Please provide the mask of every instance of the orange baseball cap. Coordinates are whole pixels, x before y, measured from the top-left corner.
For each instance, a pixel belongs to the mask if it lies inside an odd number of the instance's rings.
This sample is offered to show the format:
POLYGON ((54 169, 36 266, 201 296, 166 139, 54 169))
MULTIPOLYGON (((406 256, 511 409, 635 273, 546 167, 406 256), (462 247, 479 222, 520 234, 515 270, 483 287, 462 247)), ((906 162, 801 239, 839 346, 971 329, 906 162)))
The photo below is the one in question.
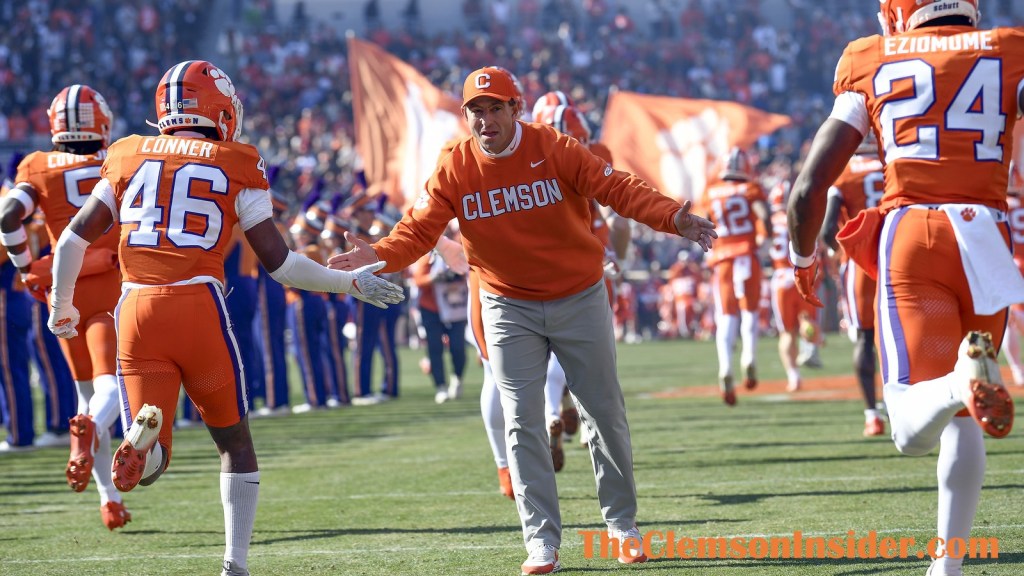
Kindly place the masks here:
POLYGON ((504 70, 494 67, 484 67, 469 74, 464 83, 463 100, 464 107, 477 97, 487 96, 506 102, 517 97, 519 93, 512 78, 504 70))

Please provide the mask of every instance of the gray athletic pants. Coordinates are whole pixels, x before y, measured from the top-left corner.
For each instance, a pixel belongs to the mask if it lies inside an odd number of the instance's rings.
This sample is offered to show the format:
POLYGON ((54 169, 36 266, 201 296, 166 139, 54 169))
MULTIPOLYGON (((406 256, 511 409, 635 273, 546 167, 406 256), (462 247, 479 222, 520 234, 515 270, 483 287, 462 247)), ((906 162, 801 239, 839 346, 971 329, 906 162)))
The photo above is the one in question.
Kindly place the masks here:
POLYGON ((561 542, 561 523, 555 477, 549 449, 544 407, 544 390, 549 349, 557 356, 565 371, 570 391, 577 401, 581 418, 592 433, 590 448, 602 514, 609 529, 628 530, 634 526, 637 507, 630 438, 622 392, 617 378, 616 355, 611 311, 605 286, 603 281, 577 294, 553 301, 532 301, 503 297, 481 290, 482 316, 489 359, 500 395, 505 421, 509 467, 527 550, 540 543, 559 547, 561 542))

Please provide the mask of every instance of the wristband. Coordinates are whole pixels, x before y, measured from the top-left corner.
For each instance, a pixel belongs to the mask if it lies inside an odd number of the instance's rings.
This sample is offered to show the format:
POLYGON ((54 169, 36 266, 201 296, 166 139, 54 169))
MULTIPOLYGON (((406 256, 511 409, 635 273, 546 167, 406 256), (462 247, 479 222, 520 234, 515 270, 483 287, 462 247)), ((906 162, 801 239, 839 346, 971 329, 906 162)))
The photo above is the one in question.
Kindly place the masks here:
POLYGON ((11 263, 18 268, 24 268, 28 266, 32 263, 33 259, 31 252, 29 250, 25 250, 16 254, 8 252, 11 263))
POLYGON ((19 227, 15 230, 11 232, 0 232, 0 244, 6 247, 16 246, 26 242, 28 238, 24 227, 19 224, 19 227))
POLYGON ((24 207, 26 217, 34 213, 35 208, 35 204, 31 196, 24 190, 18 187, 12 187, 5 196, 5 197, 19 202, 24 207))
POLYGON ((812 254, 811 256, 802 256, 798 254, 790 242, 789 251, 790 262, 797 268, 807 268, 814 264, 816 258, 816 254, 812 254))

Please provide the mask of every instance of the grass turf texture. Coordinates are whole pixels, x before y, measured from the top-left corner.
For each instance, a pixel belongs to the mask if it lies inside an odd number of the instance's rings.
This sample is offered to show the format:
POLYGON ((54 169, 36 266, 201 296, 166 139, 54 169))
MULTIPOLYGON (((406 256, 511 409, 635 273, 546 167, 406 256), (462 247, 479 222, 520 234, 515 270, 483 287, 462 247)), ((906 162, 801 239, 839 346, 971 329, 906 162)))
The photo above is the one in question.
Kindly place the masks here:
MULTIPOLYGON (((515 505, 498 493, 496 474, 479 415, 480 368, 470 366, 464 399, 437 407, 433 402, 433 389, 416 365, 421 352, 402 350, 402 399, 389 403, 251 421, 262 473, 260 501, 249 562, 253 575, 317 574, 358 575, 516 575, 525 556, 515 505)), ((862 439, 862 404, 857 401, 781 402, 779 395, 741 396, 738 407, 728 408, 716 397, 654 398, 652 394, 681 387, 715 384, 716 363, 713 343, 661 342, 619 347, 619 367, 631 423, 642 530, 674 530, 676 537, 789 536, 797 529, 808 535, 845 536, 848 531, 927 540, 934 533, 936 500, 935 455, 918 458, 901 457, 887 438, 862 439)), ((0 574, 217 574, 224 547, 216 450, 202 427, 176 431, 172 467, 156 484, 123 495, 134 521, 112 534, 100 522, 95 487, 80 495, 68 490, 62 471, 68 455, 63 447, 0 455, 0 574)), ((626 568, 604 558, 585 559, 580 531, 602 528, 589 457, 575 442, 567 448, 566 469, 557 476, 562 505, 563 541, 560 556, 566 574, 819 575, 924 575, 928 560, 729 559, 663 560, 626 568)), ((1024 523, 1019 516, 1024 495, 1024 430, 1002 440, 986 440, 989 464, 973 536, 1000 538, 999 560, 967 560, 967 575, 1020 575, 1024 569, 1024 523)), ((805 378, 850 373, 850 344, 834 334, 823 352, 824 370, 805 370, 805 378)), ((762 382, 783 379, 773 339, 760 344, 759 366, 762 382)))

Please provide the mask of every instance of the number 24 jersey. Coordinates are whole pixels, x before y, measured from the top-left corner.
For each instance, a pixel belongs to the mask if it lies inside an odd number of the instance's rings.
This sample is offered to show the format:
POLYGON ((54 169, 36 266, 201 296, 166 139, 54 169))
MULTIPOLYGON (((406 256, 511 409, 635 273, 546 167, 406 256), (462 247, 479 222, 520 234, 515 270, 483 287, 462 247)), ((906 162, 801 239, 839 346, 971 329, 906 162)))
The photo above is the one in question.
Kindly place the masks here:
POLYGON ((1024 73, 1024 28, 981 30, 966 26, 923 27, 895 36, 874 36, 858 39, 847 46, 837 66, 834 93, 852 92, 863 95, 872 129, 878 134, 885 165, 885 190, 881 204, 883 210, 915 203, 980 203, 998 209, 1006 209, 1007 168, 1012 156, 1012 133, 1018 110, 1018 95, 1024 73))

